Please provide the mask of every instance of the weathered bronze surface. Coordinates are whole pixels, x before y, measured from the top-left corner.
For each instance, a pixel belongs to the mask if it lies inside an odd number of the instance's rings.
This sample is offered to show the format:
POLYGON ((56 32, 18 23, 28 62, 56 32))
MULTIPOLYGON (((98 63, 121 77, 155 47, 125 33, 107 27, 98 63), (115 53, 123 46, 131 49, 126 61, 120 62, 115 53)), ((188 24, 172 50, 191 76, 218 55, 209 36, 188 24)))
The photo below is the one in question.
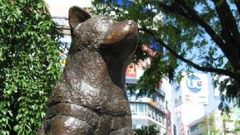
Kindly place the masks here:
POLYGON ((114 22, 111 18, 104 16, 99 16, 91 17, 88 13, 77 7, 72 7, 69 11, 69 21, 72 37, 72 45, 71 45, 63 75, 56 85, 49 99, 49 104, 46 117, 43 125, 38 134, 41 135, 132 135, 133 133, 131 127, 131 114, 124 87, 125 79, 125 71, 131 57, 136 49, 138 36, 137 31, 137 24, 133 21, 130 20, 121 22, 114 22))

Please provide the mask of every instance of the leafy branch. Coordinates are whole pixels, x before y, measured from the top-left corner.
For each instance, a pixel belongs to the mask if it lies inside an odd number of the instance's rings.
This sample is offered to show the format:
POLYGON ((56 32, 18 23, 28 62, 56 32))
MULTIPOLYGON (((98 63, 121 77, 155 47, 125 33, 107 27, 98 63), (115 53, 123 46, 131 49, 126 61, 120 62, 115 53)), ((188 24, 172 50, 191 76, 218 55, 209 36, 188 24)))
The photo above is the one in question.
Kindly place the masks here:
POLYGON ((172 45, 168 45, 152 31, 146 28, 146 27, 142 27, 144 28, 138 29, 153 36, 156 41, 158 42, 164 47, 173 55, 180 60, 193 67, 199 70, 206 72, 210 72, 224 75, 229 76, 233 78, 235 78, 235 74, 232 72, 224 69, 220 69, 211 67, 203 67, 193 62, 192 61, 185 58, 181 55, 180 55, 170 47, 172 45))

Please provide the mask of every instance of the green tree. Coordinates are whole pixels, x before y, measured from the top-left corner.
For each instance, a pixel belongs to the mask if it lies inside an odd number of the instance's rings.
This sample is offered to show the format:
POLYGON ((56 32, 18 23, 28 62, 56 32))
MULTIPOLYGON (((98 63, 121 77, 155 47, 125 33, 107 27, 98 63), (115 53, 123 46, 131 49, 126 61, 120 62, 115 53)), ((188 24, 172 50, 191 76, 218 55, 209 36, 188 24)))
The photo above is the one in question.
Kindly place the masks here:
POLYGON ((157 128, 156 125, 151 125, 149 126, 143 126, 139 129, 134 129, 134 134, 137 135, 156 135, 160 132, 155 128, 157 128))
POLYGON ((235 133, 238 134, 240 133, 240 120, 236 120, 235 125, 235 133))
POLYGON ((45 114, 46 105, 49 94, 59 76, 60 71, 59 58, 59 47, 58 45, 59 33, 56 26, 53 22, 45 4, 42 0, 0 0, 0 76, 0 135, 31 135, 36 134, 37 128, 41 125, 41 120, 45 114))
MULTIPOLYGON (((159 47, 163 47, 164 51, 159 53, 153 60, 151 66, 146 71, 143 77, 139 80, 138 87, 142 93, 147 88, 153 91, 156 82, 158 82, 160 78, 167 76, 171 79, 180 79, 182 71, 189 71, 198 70, 216 75, 215 80, 215 84, 218 84, 222 93, 222 103, 218 106, 222 109, 228 109, 225 101, 234 101, 240 105, 239 91, 240 87, 240 14, 240 0, 156 0, 136 0, 132 1, 128 0, 94 0, 95 8, 96 13, 111 16, 119 20, 132 19, 136 21, 139 25, 140 45, 144 43, 149 45, 153 40, 159 47), (219 81, 218 77, 227 76, 223 81, 219 81)), ((141 52, 139 48, 136 54, 136 58, 143 59, 147 52, 141 52)))
POLYGON ((198 124, 200 130, 203 135, 209 135, 207 134, 214 135, 219 135, 220 133, 220 129, 218 129, 217 125, 216 127, 216 122, 217 122, 215 114, 213 114, 215 113, 211 114, 208 116, 204 117, 200 123, 199 122, 199 126, 198 124))
POLYGON ((202 118, 197 126, 203 135, 221 135, 219 134, 224 135, 228 133, 232 133, 237 135, 239 132, 239 126, 240 128, 239 121, 239 108, 235 107, 234 108, 230 108, 230 112, 228 113, 217 114, 220 112, 215 112, 210 114, 207 116, 202 118))

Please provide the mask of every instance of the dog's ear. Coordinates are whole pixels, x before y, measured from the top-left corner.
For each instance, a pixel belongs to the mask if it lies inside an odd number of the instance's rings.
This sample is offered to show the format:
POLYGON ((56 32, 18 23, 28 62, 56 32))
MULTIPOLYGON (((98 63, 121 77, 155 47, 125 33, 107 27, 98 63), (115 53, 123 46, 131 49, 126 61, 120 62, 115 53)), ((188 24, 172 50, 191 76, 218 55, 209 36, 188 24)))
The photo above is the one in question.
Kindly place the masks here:
POLYGON ((90 14, 85 11, 82 9, 76 6, 74 6, 70 8, 69 11, 69 23, 71 31, 73 31, 73 30, 78 24, 83 22, 90 18, 91 18, 90 14))

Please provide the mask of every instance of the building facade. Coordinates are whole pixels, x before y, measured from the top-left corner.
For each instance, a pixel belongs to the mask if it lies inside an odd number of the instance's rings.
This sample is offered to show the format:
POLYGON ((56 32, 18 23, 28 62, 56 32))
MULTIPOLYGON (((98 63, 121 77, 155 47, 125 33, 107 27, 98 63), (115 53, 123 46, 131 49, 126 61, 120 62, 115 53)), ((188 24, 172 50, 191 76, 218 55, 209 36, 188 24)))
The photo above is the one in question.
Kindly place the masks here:
POLYGON ((151 97, 144 96, 136 99, 136 97, 132 95, 130 96, 129 97, 130 105, 132 116, 132 125, 133 129, 142 128, 140 127, 145 126, 156 125, 157 128, 159 132, 159 135, 164 135, 166 132, 166 121, 165 110, 159 103, 164 102, 160 100, 162 100, 163 96, 158 92, 151 97))
POLYGON ((229 114, 227 116, 226 114, 222 115, 221 112, 222 111, 217 110, 195 121, 190 124, 189 125, 189 135, 239 135, 240 133, 240 109, 238 108, 232 108, 229 114))
POLYGON ((213 94, 210 92, 214 90, 213 89, 210 78, 207 74, 199 73, 194 73, 190 74, 183 74, 183 77, 181 81, 178 86, 177 86, 173 92, 172 98, 174 107, 173 112, 173 131, 174 135, 187 135, 189 130, 189 129, 188 125, 194 121, 195 121, 206 115, 206 108, 208 108, 208 110, 212 109, 216 109, 216 107, 210 108, 209 106, 213 103, 209 103, 210 97, 213 97, 213 94))
MULTIPOLYGON (((135 94, 130 94, 129 90, 128 93, 128 99, 129 99, 132 116, 132 125, 133 129, 137 129, 142 127, 145 126, 156 125, 158 132, 159 130, 159 135, 165 135, 167 131, 166 128, 166 95, 164 91, 160 88, 156 88, 155 92, 150 96, 144 95, 140 97, 139 97, 135 94)), ((129 66, 126 72, 126 85, 136 84, 137 82, 143 74, 144 71, 144 67, 150 64, 150 59, 148 59, 144 61, 140 61, 137 65, 133 64, 129 65, 129 66)))

